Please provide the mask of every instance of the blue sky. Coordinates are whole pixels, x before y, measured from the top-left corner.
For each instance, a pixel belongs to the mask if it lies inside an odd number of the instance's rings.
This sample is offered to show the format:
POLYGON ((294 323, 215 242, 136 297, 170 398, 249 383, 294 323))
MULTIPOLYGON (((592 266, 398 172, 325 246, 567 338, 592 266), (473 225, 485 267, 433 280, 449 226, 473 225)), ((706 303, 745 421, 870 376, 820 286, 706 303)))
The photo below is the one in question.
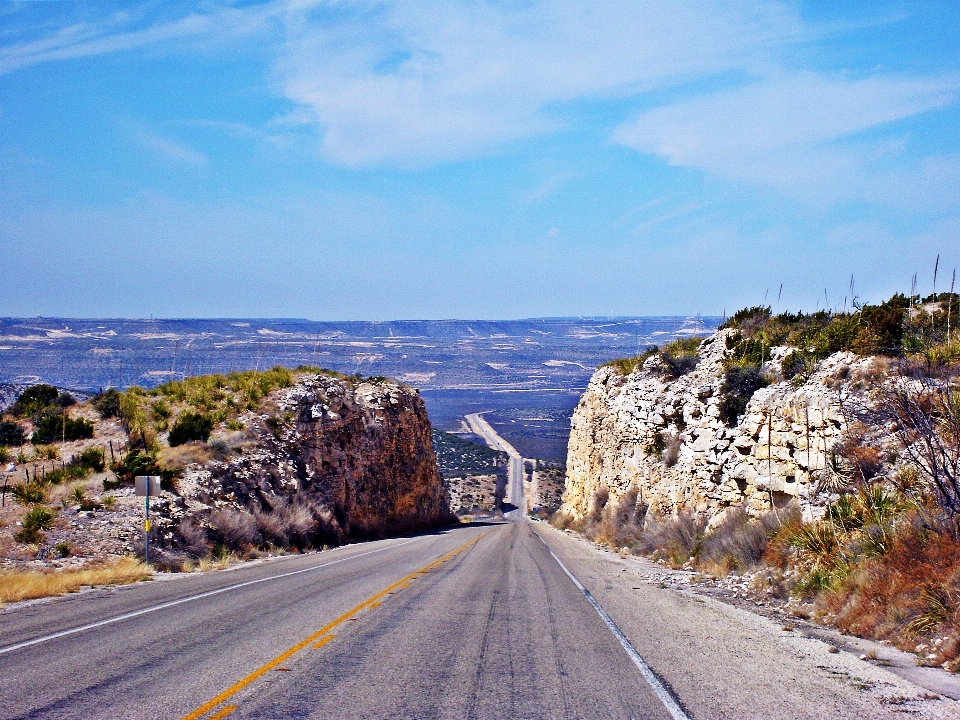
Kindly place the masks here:
POLYGON ((286 2, 0 2, 0 315, 303 317, 318 319, 483 318, 580 315, 717 314, 766 300, 781 310, 842 306, 853 274, 856 296, 871 302, 908 288, 915 272, 921 292, 931 291, 934 260, 940 254, 940 290, 960 261, 960 17, 952 2, 877 3, 457 1, 375 2, 290 0, 286 2))

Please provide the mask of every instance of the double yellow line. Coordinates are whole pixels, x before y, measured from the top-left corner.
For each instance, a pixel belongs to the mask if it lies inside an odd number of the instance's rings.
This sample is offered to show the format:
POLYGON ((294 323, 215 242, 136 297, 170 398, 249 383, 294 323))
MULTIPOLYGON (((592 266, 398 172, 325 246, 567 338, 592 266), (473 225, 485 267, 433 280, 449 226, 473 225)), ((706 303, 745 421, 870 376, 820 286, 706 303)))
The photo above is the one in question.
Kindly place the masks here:
MULTIPOLYGON (((315 648, 320 648, 336 636, 326 634, 364 610, 372 609, 380 605, 385 596, 404 588, 413 580, 429 572, 468 548, 480 540, 482 535, 475 538, 419 569, 409 574, 351 609, 319 630, 290 648, 182 718, 182 720, 197 720, 221 704, 268 672, 276 668, 294 655, 313 643, 315 648)), ((225 705, 206 720, 220 720, 237 709, 237 705, 225 705)))

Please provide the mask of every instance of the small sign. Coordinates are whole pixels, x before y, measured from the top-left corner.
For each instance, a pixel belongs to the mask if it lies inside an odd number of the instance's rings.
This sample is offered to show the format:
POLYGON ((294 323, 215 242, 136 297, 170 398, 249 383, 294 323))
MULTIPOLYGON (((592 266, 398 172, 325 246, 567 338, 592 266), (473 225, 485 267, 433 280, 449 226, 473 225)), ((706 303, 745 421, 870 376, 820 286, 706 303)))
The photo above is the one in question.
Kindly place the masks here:
POLYGON ((159 495, 161 491, 160 486, 161 476, 135 476, 135 494, 138 496, 155 496, 159 495))

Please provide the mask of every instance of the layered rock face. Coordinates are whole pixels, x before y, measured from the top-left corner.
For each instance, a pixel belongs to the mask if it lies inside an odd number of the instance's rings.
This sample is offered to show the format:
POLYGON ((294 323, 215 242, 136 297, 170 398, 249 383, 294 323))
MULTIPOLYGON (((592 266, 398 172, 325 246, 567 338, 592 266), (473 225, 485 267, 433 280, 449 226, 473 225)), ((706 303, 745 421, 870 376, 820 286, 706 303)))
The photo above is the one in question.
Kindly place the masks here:
POLYGON ((356 383, 322 375, 302 376, 295 386, 276 392, 274 413, 244 416, 246 439, 238 456, 189 468, 177 485, 189 513, 224 507, 268 512, 280 504, 295 502, 310 512, 323 526, 323 532, 338 539, 372 537, 435 526, 450 520, 448 500, 431 443, 430 425, 422 399, 415 389, 385 380, 356 383))
MULTIPOLYGON (((694 371, 670 381, 659 372, 660 358, 655 355, 626 377, 610 366, 596 371, 572 418, 563 504, 560 512, 576 520, 591 512, 595 498, 608 494, 612 503, 634 487, 653 511, 668 515, 686 509, 719 521, 727 507, 743 505, 754 515, 797 499, 808 517, 819 515, 826 500, 817 490, 817 480, 825 471, 833 450, 848 426, 850 404, 870 402, 864 392, 882 368, 882 361, 838 352, 819 363, 815 371, 801 383, 789 381, 775 383, 756 391, 733 428, 721 421, 720 404, 727 336, 735 331, 722 330, 702 342, 694 371)), ((763 372, 775 378, 781 371, 779 362, 790 349, 775 348, 763 372)))

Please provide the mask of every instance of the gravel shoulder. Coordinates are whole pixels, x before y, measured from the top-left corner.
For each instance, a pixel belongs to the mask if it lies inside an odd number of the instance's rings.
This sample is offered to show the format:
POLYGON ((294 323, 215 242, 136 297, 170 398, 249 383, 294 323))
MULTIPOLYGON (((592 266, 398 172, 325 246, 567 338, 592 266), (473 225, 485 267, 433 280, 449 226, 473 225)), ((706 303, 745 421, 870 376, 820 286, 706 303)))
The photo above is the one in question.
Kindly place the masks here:
POLYGON ((698 586, 695 573, 670 570, 644 559, 631 556, 622 557, 570 533, 561 532, 544 523, 534 523, 534 529, 604 607, 646 661, 697 718, 898 718, 906 716, 925 718, 960 718, 960 680, 942 670, 916 667, 916 657, 881 644, 849 637, 788 615, 778 617, 774 608, 759 608, 716 587, 698 586))

